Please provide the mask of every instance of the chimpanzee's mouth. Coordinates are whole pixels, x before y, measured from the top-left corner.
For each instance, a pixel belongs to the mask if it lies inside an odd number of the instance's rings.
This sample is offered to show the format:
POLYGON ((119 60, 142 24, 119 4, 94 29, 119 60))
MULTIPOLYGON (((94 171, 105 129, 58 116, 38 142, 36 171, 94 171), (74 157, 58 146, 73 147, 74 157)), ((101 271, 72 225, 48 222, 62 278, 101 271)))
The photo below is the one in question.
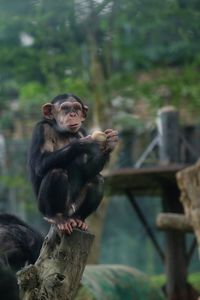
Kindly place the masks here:
POLYGON ((77 124, 71 124, 70 127, 73 127, 71 128, 76 127, 79 125, 77 124))

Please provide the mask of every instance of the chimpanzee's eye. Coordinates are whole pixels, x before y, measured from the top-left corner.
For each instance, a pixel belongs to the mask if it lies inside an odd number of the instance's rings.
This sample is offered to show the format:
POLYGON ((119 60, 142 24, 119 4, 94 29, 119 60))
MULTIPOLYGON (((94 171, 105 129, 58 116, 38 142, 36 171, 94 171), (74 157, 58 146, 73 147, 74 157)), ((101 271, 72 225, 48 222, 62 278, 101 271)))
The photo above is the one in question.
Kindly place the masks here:
POLYGON ((71 105, 68 105, 66 104, 61 107, 62 111, 66 114, 70 112, 71 108, 71 105))
POLYGON ((74 103, 73 106, 73 107, 76 111, 81 110, 82 110, 82 106, 78 103, 74 103))

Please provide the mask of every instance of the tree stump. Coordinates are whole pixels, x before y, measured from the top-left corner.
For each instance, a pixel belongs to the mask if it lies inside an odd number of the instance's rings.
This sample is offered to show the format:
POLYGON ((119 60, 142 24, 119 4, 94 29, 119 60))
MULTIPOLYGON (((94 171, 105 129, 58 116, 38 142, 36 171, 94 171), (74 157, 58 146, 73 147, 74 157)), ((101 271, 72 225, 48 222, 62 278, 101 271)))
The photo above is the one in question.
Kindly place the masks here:
POLYGON ((79 287, 80 282, 87 260, 88 255, 94 238, 93 234, 76 229, 73 232, 70 236, 60 232, 56 227, 52 225, 49 232, 44 241, 39 257, 34 265, 29 265, 17 273, 17 277, 20 290, 20 295, 22 300, 69 300, 74 299, 76 293, 79 287))
POLYGON ((186 216, 192 226, 198 241, 199 247, 199 255, 200 253, 200 161, 198 161, 194 166, 188 167, 181 171, 177 173, 177 182, 179 187, 181 191, 180 201, 182 202, 186 216))

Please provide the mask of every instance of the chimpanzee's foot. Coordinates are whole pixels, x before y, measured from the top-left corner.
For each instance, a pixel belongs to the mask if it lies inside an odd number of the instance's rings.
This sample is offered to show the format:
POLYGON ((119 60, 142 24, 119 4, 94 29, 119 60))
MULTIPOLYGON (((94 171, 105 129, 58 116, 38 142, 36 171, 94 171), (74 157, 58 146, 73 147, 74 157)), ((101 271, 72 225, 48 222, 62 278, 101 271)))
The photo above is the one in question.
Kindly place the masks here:
POLYGON ((77 222, 73 219, 71 218, 66 220, 65 218, 60 216, 55 216, 57 217, 53 218, 44 217, 45 220, 51 224, 55 224, 58 228, 58 229, 67 233, 70 235, 72 232, 74 227, 77 227, 77 222))
POLYGON ((88 227, 88 225, 84 222, 82 220, 78 219, 74 218, 76 219, 74 219, 77 224, 77 226, 76 227, 82 230, 87 231, 88 227))
POLYGON ((56 224, 59 230, 64 231, 69 234, 71 234, 73 230, 73 228, 77 227, 77 224, 75 220, 73 219, 69 219, 65 221, 63 219, 63 222, 59 223, 56 224))

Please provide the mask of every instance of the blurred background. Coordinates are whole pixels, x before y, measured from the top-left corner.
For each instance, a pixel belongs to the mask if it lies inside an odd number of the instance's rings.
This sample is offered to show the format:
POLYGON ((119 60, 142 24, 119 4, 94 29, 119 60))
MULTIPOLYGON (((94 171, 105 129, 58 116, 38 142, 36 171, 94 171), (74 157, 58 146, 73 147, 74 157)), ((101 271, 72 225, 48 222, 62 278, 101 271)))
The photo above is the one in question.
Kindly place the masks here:
MULTIPOLYGON (((89 115, 85 126, 89 131, 93 128, 116 128, 120 133, 120 143, 111 160, 109 170, 133 166, 154 135, 157 110, 166 105, 174 105, 178 110, 181 124, 192 130, 199 130, 200 114, 200 2, 196 0, 125 0, 18 0, 12 1, 0 0, 0 178, 0 212, 13 212, 45 234, 48 229, 37 209, 28 176, 26 164, 28 147, 34 125, 41 117, 41 105, 49 101, 58 94, 67 92, 77 94, 89 107, 89 115)), ((143 228, 127 199, 120 197, 105 198, 104 203, 92 218, 91 223, 96 219, 99 235, 99 245, 91 262, 121 264, 136 267, 149 274, 163 273, 163 266, 143 228)), ((143 211, 148 213, 147 217, 151 228, 158 237, 162 245, 164 236, 155 229, 155 217, 161 209, 159 199, 146 197, 141 203, 143 211)), ((196 255, 190 267, 192 271, 197 271, 199 266, 195 263, 196 255)), ((192 162, 198 158, 193 157, 192 162)))

